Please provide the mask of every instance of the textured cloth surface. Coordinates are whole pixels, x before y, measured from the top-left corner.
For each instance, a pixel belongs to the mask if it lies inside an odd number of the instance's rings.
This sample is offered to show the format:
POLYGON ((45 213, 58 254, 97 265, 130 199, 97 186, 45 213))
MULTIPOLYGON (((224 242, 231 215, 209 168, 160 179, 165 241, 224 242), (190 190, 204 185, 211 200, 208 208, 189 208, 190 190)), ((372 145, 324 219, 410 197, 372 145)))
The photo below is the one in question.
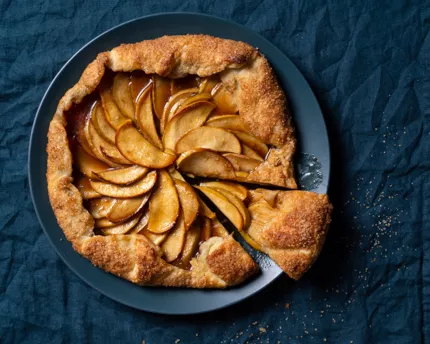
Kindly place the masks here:
POLYGON ((0 343, 9 343, 252 343, 409 343, 430 342, 430 183, 429 135, 430 111, 430 1, 239 1, 82 1, 2 0, 0 6, 0 213, 0 343), (31 127, 39 103, 50 82, 66 61, 86 42, 113 26, 140 16, 167 11, 186 11, 208 13, 233 20, 258 32, 280 48, 296 65, 306 77, 321 104, 329 128, 333 162, 330 195, 335 207, 333 224, 320 259, 301 281, 293 282, 284 276, 256 296, 224 310, 197 316, 163 316, 137 311, 110 300, 81 281, 57 256, 37 221, 31 201, 27 176, 27 151, 31 127))

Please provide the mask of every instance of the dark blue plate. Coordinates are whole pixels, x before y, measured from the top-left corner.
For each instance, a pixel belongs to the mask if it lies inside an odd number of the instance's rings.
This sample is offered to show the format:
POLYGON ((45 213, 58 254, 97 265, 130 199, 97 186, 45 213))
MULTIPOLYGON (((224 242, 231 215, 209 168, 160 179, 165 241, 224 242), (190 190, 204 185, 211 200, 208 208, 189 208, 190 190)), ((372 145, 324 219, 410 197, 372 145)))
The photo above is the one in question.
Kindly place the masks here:
POLYGON ((135 308, 157 313, 170 314, 189 314, 205 312, 225 307, 240 301, 254 294, 276 279, 283 272, 263 255, 253 253, 262 267, 262 274, 240 286, 226 290, 202 290, 163 288, 143 288, 96 268, 88 261, 75 252, 58 225, 48 199, 46 177, 46 148, 48 127, 60 99, 65 92, 76 83, 84 68, 96 57, 97 53, 108 50, 123 43, 132 43, 165 35, 192 34, 200 33, 247 42, 260 50, 268 59, 275 70, 284 89, 288 95, 297 129, 299 144, 299 156, 305 157, 301 171, 305 184, 316 191, 323 193, 327 191, 330 169, 330 158, 328 138, 322 113, 315 97, 306 81, 299 71, 285 55, 268 41, 249 29, 232 22, 206 15, 183 13, 170 13, 149 16, 130 21, 107 31, 90 42, 72 57, 59 72, 49 87, 40 105, 33 124, 29 150, 29 175, 31 195, 38 218, 46 234, 63 261, 79 276, 90 285, 112 299, 135 308))

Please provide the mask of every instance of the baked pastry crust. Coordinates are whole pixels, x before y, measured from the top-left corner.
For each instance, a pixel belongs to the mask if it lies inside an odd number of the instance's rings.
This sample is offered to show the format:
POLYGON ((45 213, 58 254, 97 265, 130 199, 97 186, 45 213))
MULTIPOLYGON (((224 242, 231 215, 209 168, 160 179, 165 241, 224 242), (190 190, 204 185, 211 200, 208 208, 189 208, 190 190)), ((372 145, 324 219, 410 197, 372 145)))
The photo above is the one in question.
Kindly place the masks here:
POLYGON ((292 278, 296 280, 300 279, 316 260, 323 246, 331 219, 332 207, 327 195, 304 191, 277 191, 261 189, 249 190, 250 202, 251 224, 247 231, 250 236, 262 246, 262 250, 267 254, 292 278))

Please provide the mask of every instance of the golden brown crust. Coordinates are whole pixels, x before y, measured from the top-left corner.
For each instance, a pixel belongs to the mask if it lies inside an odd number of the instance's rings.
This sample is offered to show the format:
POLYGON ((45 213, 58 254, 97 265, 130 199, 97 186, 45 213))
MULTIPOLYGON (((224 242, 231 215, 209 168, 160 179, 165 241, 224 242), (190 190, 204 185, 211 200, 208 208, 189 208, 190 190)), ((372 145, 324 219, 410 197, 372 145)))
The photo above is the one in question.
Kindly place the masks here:
POLYGON ((209 253, 207 257, 207 264, 211 271, 230 285, 238 284, 238 281, 246 279, 258 271, 258 267, 257 265, 248 254, 244 254, 243 248, 234 240, 229 236, 227 240, 224 240, 222 244, 215 250, 209 253))
POLYGON ((94 224, 94 220, 82 205, 82 197, 78 190, 72 183, 72 156, 69 147, 63 118, 56 115, 49 126, 47 151, 48 155, 47 173, 48 191, 50 202, 59 224, 63 230, 68 240, 72 242, 82 237, 91 236, 94 224))
POLYGON ((258 242, 266 253, 293 279, 299 279, 310 267, 318 256, 323 246, 331 219, 332 205, 326 195, 303 191, 278 191, 273 199, 269 194, 273 191, 258 189, 250 192, 250 202, 251 212, 265 220, 257 220, 252 221, 248 231, 252 238, 258 242), (271 199, 272 204, 267 203, 265 199, 271 199))
POLYGON ((91 260, 93 264, 107 271, 140 285, 151 286, 163 286, 205 288, 223 288, 241 283, 259 269, 249 256, 231 236, 223 238, 212 238, 201 245, 200 255, 192 260, 193 270, 184 270, 167 263, 161 258, 162 254, 159 248, 154 245, 143 236, 134 234, 135 235, 95 236, 81 240, 75 247, 83 256, 91 260), (229 262, 222 270, 219 265, 229 262), (232 263, 232 259, 238 260, 232 263))
POLYGON ((239 113, 245 125, 249 131, 267 144, 280 148, 289 142, 295 140, 293 124, 286 97, 277 80, 268 62, 260 52, 247 65, 239 69, 231 69, 224 71, 221 75, 222 81, 232 90, 236 84, 236 95, 239 105, 239 113))
POLYGON ((290 277, 295 280, 299 280, 303 275, 311 266, 313 264, 317 257, 312 254, 309 250, 300 250, 274 249, 270 249, 269 253, 268 253, 271 259, 276 262, 279 267, 290 277))
POLYGON ((257 54, 257 51, 252 47, 242 42, 222 39, 205 35, 185 35, 183 36, 165 36, 152 40, 148 40, 133 44, 124 44, 113 49, 110 53, 110 58, 107 66, 114 71, 123 71, 142 70, 148 74, 158 74, 162 76, 173 78, 180 78, 192 74, 198 75, 202 77, 209 76, 231 68, 238 68, 245 64, 257 54))
POLYGON ((92 261, 93 264, 109 272, 138 284, 143 285, 186 286, 190 286, 191 276, 189 271, 183 270, 166 263, 161 257, 161 253, 158 248, 150 243, 143 235, 134 235, 94 236, 82 241, 78 251, 85 257, 92 261))
POLYGON ((200 253, 198 257, 193 259, 191 263, 193 268, 189 270, 182 269, 167 263, 162 257, 160 249, 141 235, 135 234, 131 235, 94 236, 80 240, 74 243, 74 248, 95 265, 107 271, 139 285, 146 286, 186 287, 199 288, 223 288, 239 284, 257 271, 258 267, 244 250, 229 236, 224 238, 214 237, 203 243, 200 248, 200 253), (230 262, 223 270, 219 271, 220 262, 225 263, 226 261, 230 262), (245 265, 232 264, 230 259, 236 259, 245 265), (227 248, 233 249, 230 253, 227 248))

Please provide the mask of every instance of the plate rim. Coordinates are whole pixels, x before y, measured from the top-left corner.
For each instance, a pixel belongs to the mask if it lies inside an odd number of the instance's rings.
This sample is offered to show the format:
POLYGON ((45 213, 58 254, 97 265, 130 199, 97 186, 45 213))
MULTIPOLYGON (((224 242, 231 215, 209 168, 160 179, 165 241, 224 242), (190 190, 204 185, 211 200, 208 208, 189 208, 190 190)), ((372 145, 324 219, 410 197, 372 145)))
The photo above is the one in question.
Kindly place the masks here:
MULTIPOLYGON (((203 13, 179 11, 181 12, 162 12, 138 17, 119 24, 101 33, 86 43, 69 58, 59 70, 51 81, 44 94, 40 102, 33 120, 29 143, 27 160, 29 187, 34 210, 39 223, 54 250, 68 268, 72 270, 80 279, 103 295, 119 303, 130 307, 137 310, 144 311, 156 314, 175 315, 186 315, 206 313, 229 307, 245 300, 261 291, 267 287, 280 277, 283 273, 281 270, 268 282, 245 296, 239 298, 220 305, 203 310, 189 311, 160 311, 137 306, 127 301, 100 289, 97 285, 84 276, 74 267, 70 263, 63 252, 56 245, 46 229, 37 205, 34 193, 34 187, 32 177, 35 173, 32 170, 32 162, 36 157, 31 156, 34 145, 35 130, 38 118, 41 116, 41 109, 50 92, 56 81, 64 71, 79 54, 89 46, 104 36, 113 31, 137 21, 158 17, 173 16, 187 16, 206 17, 215 20, 222 21, 246 31, 251 35, 255 35, 288 60, 294 67, 303 79, 308 92, 314 97, 315 102, 322 117, 324 135, 327 140, 328 150, 328 165, 325 167, 327 172, 327 183, 325 192, 328 193, 331 177, 331 158, 330 139, 328 133, 326 121, 320 105, 316 96, 305 77, 293 62, 280 49, 259 33, 243 25, 229 19, 203 13)), ((96 269, 101 269, 94 266, 92 267, 96 269)), ((177 290, 184 290, 182 287, 177 290)), ((195 290, 193 289, 184 289, 187 290, 195 290)))

